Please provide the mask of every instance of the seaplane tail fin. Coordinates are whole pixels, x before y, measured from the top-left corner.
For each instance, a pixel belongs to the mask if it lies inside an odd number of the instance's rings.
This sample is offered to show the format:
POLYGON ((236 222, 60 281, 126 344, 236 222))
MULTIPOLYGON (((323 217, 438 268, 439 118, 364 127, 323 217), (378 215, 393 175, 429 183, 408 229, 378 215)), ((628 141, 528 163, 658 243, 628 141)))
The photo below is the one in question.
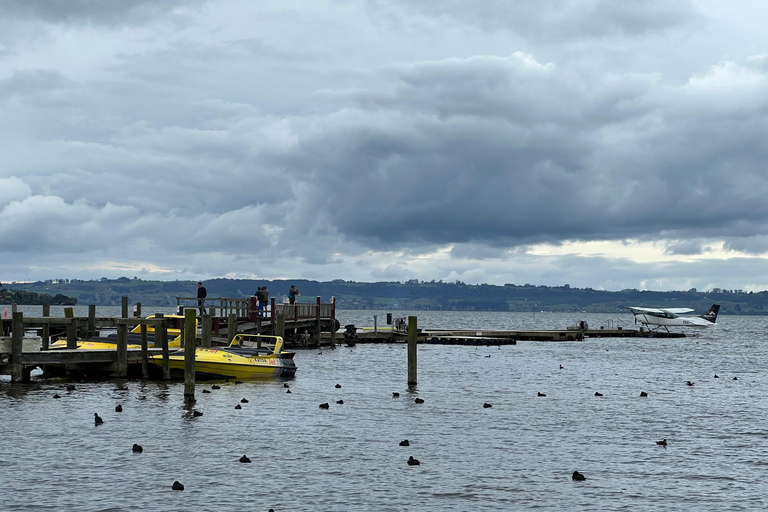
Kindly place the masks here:
POLYGON ((719 311, 720 305, 714 303, 709 310, 704 314, 700 316, 702 318, 712 323, 716 323, 716 319, 719 311))

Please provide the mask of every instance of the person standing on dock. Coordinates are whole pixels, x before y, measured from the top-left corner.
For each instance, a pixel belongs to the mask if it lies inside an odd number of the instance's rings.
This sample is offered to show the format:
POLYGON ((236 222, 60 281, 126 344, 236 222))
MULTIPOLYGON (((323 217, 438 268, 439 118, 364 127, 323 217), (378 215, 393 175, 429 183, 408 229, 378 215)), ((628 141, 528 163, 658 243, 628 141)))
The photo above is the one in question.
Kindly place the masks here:
POLYGON ((289 292, 289 302, 292 306, 295 302, 296 296, 300 295, 300 292, 298 288, 297 288, 293 285, 291 285, 289 292))
POLYGON ((203 286, 202 282, 198 282, 198 287, 197 294, 199 311, 201 318, 206 312, 204 305, 204 301, 207 296, 207 289, 203 286))
POLYGON ((262 287, 262 293, 263 301, 260 303, 259 308, 260 312, 265 312, 266 310, 269 298, 269 291, 266 285, 262 287))

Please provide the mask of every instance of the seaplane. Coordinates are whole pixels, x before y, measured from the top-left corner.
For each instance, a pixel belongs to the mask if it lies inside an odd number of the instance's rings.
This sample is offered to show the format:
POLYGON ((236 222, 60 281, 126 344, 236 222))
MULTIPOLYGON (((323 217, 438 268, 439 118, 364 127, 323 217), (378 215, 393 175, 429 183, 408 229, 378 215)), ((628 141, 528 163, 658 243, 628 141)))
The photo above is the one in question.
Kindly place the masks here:
POLYGON ((668 327, 679 327, 706 328, 715 325, 720 306, 714 303, 705 314, 698 316, 679 316, 695 311, 689 308, 660 308, 626 307, 631 311, 634 316, 636 325, 638 322, 646 327, 653 326, 652 331, 663 327, 669 332, 668 327))

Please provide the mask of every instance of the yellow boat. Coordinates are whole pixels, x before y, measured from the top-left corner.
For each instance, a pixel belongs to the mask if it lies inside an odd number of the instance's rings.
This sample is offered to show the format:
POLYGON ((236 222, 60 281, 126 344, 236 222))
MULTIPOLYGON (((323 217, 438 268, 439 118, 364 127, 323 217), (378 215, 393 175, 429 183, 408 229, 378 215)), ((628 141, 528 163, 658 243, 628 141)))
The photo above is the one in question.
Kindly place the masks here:
MULTIPOLYGON (((181 347, 181 331, 186 317, 178 315, 164 315, 164 318, 168 320, 167 325, 167 336, 169 348, 181 347)), ((94 337, 87 340, 77 340, 76 349, 90 350, 116 349, 116 333, 105 337, 94 337)), ((128 349, 141 349, 141 326, 137 324, 128 334, 128 349)), ((147 325, 147 333, 148 347, 155 347, 154 329, 153 325, 147 325)), ((49 349, 67 349, 67 339, 60 339, 50 344, 49 349)), ((156 318, 154 314, 147 317, 148 319, 156 318)), ((195 328, 197 329, 197 319, 195 319, 195 328)))
MULTIPOLYGON (((216 348, 195 347, 195 370, 196 378, 231 379, 248 379, 266 377, 292 377, 297 369, 293 359, 295 354, 293 352, 283 351, 284 341, 282 337, 266 335, 237 334, 228 347, 216 348)), ((169 353, 169 362, 172 373, 184 372, 185 348, 169 353)), ((162 367, 163 361, 162 355, 154 355, 149 358, 153 364, 162 367)))

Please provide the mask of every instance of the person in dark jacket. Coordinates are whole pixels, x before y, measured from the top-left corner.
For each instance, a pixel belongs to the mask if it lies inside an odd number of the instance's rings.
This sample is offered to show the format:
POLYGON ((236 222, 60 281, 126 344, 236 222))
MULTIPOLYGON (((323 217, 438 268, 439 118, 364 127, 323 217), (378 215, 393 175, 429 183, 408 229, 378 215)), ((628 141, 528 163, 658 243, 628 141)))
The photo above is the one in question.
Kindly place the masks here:
POLYGON ((298 288, 297 288, 293 285, 291 285, 289 292, 289 302, 292 306, 295 302, 296 296, 300 295, 300 292, 298 288))
POLYGON ((260 311, 266 311, 268 305, 269 297, 269 291, 266 285, 262 287, 262 293, 263 301, 260 305, 260 311), (263 308, 262 306, 261 304, 263 304, 263 308))
POLYGON ((205 298, 207 297, 207 289, 203 286, 202 282, 198 282, 198 289, 197 291, 198 305, 201 318, 206 312, 204 305, 205 298))

